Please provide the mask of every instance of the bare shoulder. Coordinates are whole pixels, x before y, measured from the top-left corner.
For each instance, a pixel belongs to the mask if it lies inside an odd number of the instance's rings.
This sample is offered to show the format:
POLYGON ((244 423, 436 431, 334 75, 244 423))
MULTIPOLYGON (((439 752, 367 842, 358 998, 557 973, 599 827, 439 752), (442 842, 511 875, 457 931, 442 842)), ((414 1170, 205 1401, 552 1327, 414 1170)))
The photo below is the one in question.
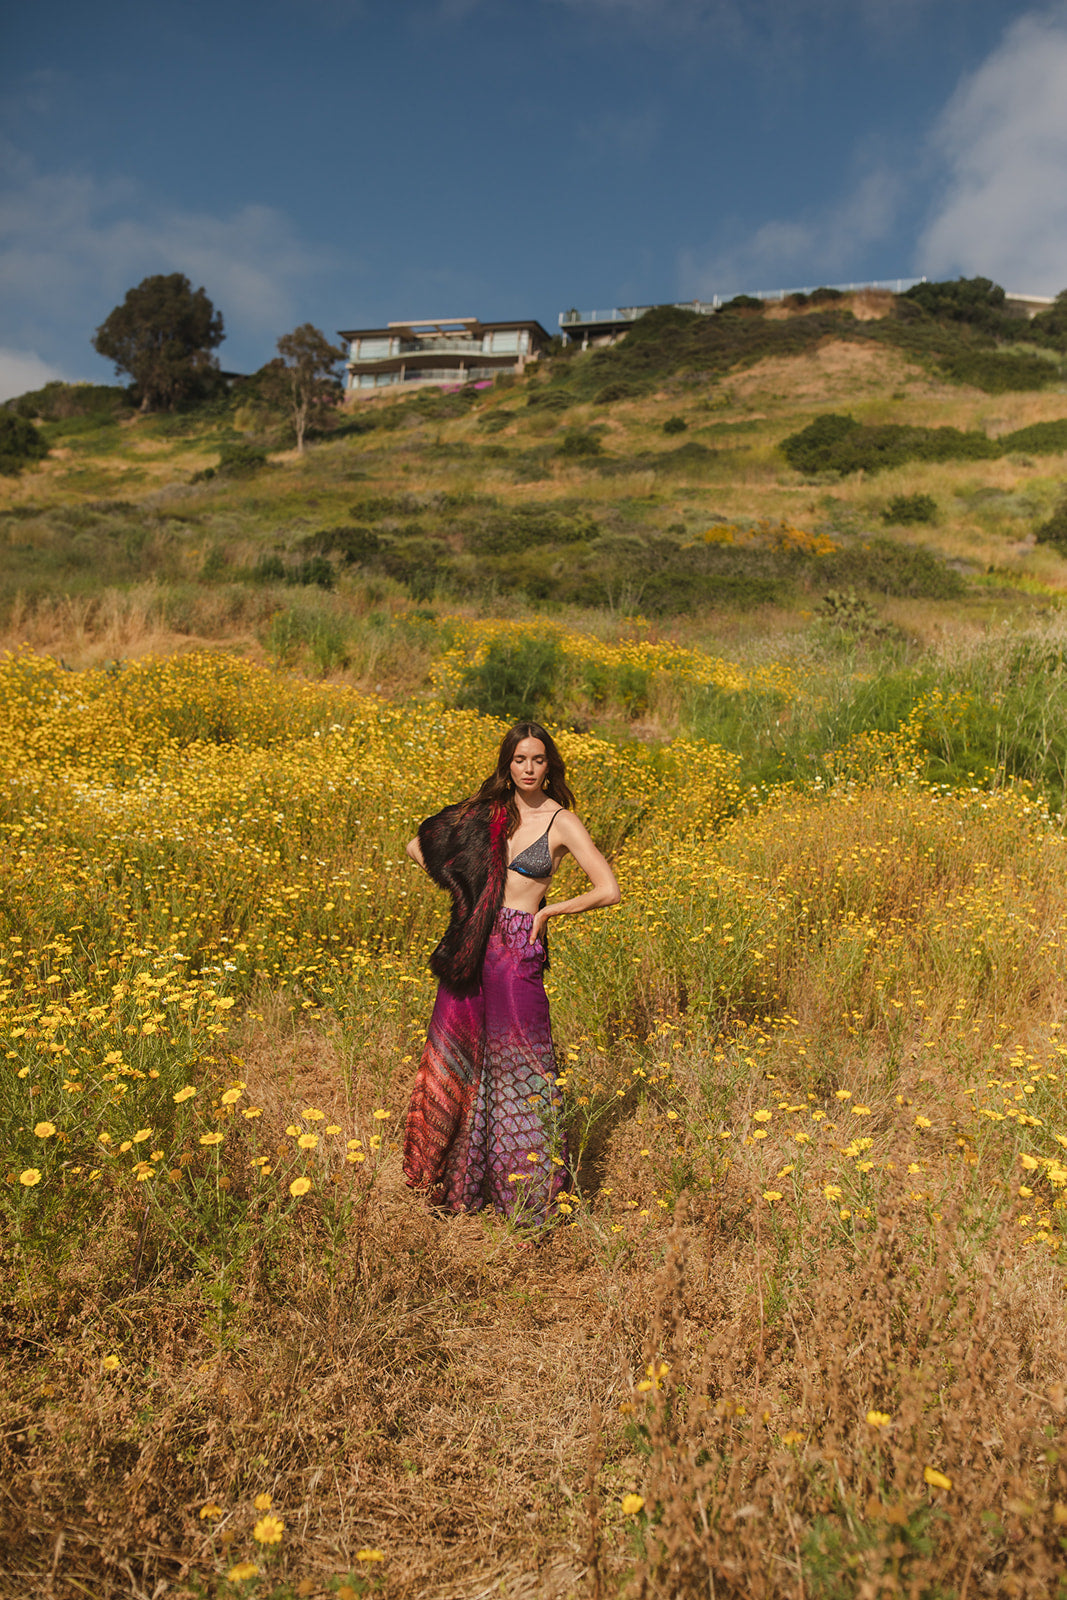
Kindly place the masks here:
POLYGON ((573 812, 561 807, 552 820, 553 833, 568 849, 592 842, 589 833, 581 819, 573 812))

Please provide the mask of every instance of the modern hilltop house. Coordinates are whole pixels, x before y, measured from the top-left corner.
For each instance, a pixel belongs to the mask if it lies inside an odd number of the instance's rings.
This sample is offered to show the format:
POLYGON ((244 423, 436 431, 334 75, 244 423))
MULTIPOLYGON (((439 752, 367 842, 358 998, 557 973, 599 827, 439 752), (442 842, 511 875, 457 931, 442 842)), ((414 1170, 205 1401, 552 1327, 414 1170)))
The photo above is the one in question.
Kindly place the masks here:
MULTIPOLYGON (((561 335, 567 343, 580 345, 581 349, 616 344, 646 312, 668 307, 708 316, 721 309, 734 296, 714 295, 710 301, 673 302, 585 311, 572 308, 560 314, 558 320, 561 335)), ((768 302, 780 302, 794 295, 815 296, 821 293, 848 294, 866 291, 887 291, 899 296, 926 278, 900 278, 891 280, 855 282, 827 286, 786 289, 748 291, 747 298, 768 302)), ((1004 301, 1004 309, 1021 317, 1031 318, 1054 303, 1051 297, 1008 292, 1004 301)))
POLYGON ((412 320, 388 323, 385 327, 341 331, 339 337, 349 344, 346 389, 350 395, 397 385, 458 384, 495 378, 501 372, 522 373, 528 361, 536 359, 551 337, 538 321, 486 322, 471 318, 412 320))

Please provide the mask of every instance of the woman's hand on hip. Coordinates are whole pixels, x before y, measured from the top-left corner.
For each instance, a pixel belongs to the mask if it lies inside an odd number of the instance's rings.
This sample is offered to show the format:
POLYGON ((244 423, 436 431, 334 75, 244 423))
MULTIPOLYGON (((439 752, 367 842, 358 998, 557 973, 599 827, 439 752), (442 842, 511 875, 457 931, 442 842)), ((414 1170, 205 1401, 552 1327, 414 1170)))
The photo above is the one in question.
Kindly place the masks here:
POLYGON ((529 943, 534 944, 539 940, 543 940, 545 930, 549 916, 548 909, 542 906, 533 916, 529 943))

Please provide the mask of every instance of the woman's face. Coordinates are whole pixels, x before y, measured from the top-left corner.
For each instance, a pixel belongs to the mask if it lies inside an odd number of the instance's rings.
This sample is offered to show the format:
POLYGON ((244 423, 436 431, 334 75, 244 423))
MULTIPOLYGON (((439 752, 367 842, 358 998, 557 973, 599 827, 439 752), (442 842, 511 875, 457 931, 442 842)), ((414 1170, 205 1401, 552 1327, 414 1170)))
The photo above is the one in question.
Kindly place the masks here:
POLYGON ((510 776, 517 792, 527 795, 532 795, 540 790, 548 770, 545 747, 539 739, 528 737, 518 743, 510 764, 510 776))

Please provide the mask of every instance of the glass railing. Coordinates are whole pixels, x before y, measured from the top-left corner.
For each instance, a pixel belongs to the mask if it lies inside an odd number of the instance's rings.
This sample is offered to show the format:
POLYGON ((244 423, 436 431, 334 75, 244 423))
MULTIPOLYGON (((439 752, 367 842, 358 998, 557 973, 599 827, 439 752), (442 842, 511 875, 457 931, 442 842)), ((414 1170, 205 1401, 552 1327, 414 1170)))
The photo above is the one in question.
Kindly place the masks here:
POLYGON ((484 347, 480 341, 443 338, 424 341, 399 341, 397 348, 388 353, 350 355, 348 359, 353 364, 391 359, 408 355, 431 356, 436 354, 457 355, 466 355, 474 358, 489 357, 516 359, 521 352, 514 350, 495 349, 484 347))
MULTIPOLYGON (((842 284, 811 286, 787 289, 744 291, 752 298, 770 302, 780 301, 794 294, 812 294, 817 287, 827 287, 842 293, 859 292, 865 290, 888 290, 896 294, 902 294, 925 278, 899 278, 891 280, 871 280, 842 284)), ((589 325, 631 322, 658 306, 645 305, 583 312, 573 308, 558 315, 558 325, 564 329, 589 325)), ((677 309, 687 310, 701 314, 709 314, 736 297, 735 293, 712 296, 711 301, 698 301, 665 303, 677 309)))

